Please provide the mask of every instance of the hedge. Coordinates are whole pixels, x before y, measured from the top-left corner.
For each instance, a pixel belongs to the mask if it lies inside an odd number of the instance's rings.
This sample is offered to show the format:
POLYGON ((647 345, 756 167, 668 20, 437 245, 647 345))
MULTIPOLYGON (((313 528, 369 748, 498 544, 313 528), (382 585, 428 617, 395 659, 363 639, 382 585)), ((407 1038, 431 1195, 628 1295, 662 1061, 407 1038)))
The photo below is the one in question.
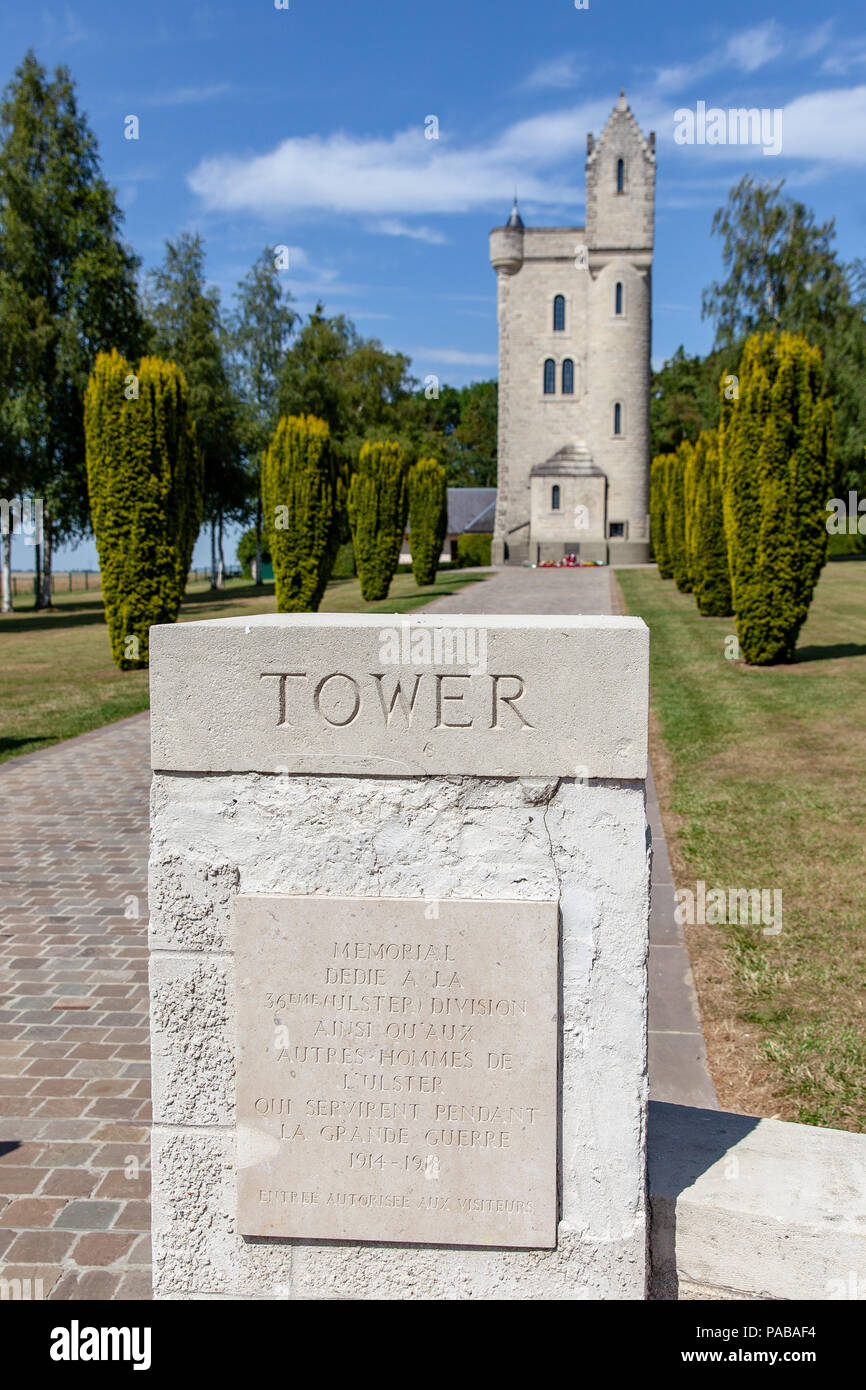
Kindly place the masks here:
POLYGON ((177 621, 203 510, 203 460, 189 412, 187 384, 178 365, 155 357, 142 357, 136 372, 118 352, 99 353, 85 393, 84 416, 87 477, 92 521, 99 558, 107 625, 113 659, 121 670, 147 667, 149 658, 149 626, 177 621))
POLYGON ((408 509, 407 463, 401 445, 393 442, 364 442, 360 451, 357 470, 351 478, 348 495, 348 512, 362 597, 368 602, 386 599, 397 566, 406 528, 408 509))
POLYGON ((263 462, 262 477, 263 516, 269 551, 273 560, 277 612, 316 612, 329 580, 340 541, 341 528, 339 463, 326 422, 310 415, 281 417, 263 462))

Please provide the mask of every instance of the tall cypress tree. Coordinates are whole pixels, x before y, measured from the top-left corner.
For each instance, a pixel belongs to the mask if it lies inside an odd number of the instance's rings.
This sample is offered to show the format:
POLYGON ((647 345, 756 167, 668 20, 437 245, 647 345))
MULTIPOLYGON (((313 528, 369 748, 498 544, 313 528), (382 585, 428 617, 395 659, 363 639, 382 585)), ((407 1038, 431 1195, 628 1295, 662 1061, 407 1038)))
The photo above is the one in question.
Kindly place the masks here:
POLYGON ((727 545, 725 536, 719 468, 718 431, 706 430, 701 433, 694 447, 692 464, 691 509, 689 524, 690 562, 695 597, 699 611, 704 616, 726 616, 732 613, 727 545))
POLYGON ((148 632, 150 625, 175 621, 179 612, 202 512, 203 465, 189 411, 186 383, 177 365, 151 357, 143 358, 136 372, 117 352, 99 355, 86 392, 84 412, 88 478, 93 524, 99 556, 109 637, 115 663, 124 670, 148 665, 148 632))
POLYGON ((653 457, 650 473, 650 518, 652 550, 658 567, 659 575, 662 579, 672 579, 672 573, 668 532, 668 498, 667 491, 668 475, 671 455, 666 454, 653 457))
POLYGON ((673 455, 669 459, 667 479, 667 497, 668 515, 666 531, 672 575, 680 592, 691 592, 692 582, 688 556, 686 529, 686 470, 693 452, 693 447, 688 440, 682 442, 673 455))
POLYGON ((748 663, 759 665, 790 661, 827 553, 826 504, 832 485, 832 405, 822 394, 821 354, 800 334, 755 333, 747 340, 739 373, 739 399, 723 400, 719 437, 723 502, 733 600, 740 650, 748 663))
POLYGON ((348 512, 362 596, 367 602, 386 599, 396 569, 405 532, 408 512, 407 462, 401 446, 396 441, 364 443, 360 451, 357 470, 351 479, 348 498, 348 512))
POLYGON ((435 458, 425 458, 418 461, 408 472, 409 512, 409 538, 413 575, 419 587, 434 583, 447 528, 447 475, 435 458))
POLYGON ((304 612, 317 610, 332 570, 340 540, 340 513, 341 485, 339 461, 326 422, 311 416, 281 417, 262 466, 262 490, 264 522, 274 569, 277 612, 304 612))
POLYGON ((77 104, 74 85, 67 68, 57 68, 51 81, 31 51, 17 69, 0 105, 0 336, 16 367, 7 397, 7 447, 14 453, 25 490, 44 500, 44 541, 36 578, 36 606, 50 603, 51 553, 60 541, 83 534, 88 525, 83 396, 97 352, 114 348, 135 355, 142 347, 142 324, 135 283, 138 261, 120 241, 121 215, 114 194, 101 175, 97 142, 77 104))

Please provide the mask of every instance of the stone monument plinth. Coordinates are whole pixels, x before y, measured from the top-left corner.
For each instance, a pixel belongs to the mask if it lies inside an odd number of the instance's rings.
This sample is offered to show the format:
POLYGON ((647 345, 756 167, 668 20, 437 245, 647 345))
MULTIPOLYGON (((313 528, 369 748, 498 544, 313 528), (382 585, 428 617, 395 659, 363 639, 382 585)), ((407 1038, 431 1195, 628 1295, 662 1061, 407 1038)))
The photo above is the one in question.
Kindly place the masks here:
POLYGON ((649 879, 645 800, 649 632, 637 618, 266 615, 162 627, 151 630, 152 751, 151 990, 154 1108, 152 1160, 154 1289, 156 1297, 642 1299, 646 1291, 646 973, 649 879))

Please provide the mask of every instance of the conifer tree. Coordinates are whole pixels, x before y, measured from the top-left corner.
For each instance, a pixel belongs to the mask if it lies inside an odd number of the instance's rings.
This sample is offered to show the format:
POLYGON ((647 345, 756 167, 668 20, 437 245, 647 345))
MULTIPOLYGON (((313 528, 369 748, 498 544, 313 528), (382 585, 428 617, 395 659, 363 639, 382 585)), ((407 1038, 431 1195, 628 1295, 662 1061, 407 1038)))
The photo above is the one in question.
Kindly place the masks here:
POLYGON ((673 578, 679 591, 687 593, 693 589, 688 557, 686 530, 686 503, 685 480, 686 470, 693 452, 693 445, 688 441, 683 441, 673 455, 669 459, 667 481, 667 501, 668 513, 666 534, 668 543, 668 551, 673 578))
POLYGON ((694 448, 687 488, 690 510, 687 519, 689 546, 689 561, 697 606, 702 616, 726 616, 732 613, 731 594, 719 472, 718 431, 706 430, 700 434, 694 448))
POLYGON ((652 552, 658 566, 659 576, 663 579, 672 579, 672 574, 667 523, 668 519, 668 510, 667 489, 669 465, 672 454, 657 455, 652 461, 650 475, 650 516, 652 552))
POLYGON ((84 420, 88 485, 93 527, 99 556, 106 616, 113 658, 122 670, 148 665, 148 630, 151 625, 176 621, 183 597, 193 549, 201 521, 203 498, 203 464, 189 412, 186 382, 178 366, 150 356, 142 359, 136 372, 117 351, 99 354, 85 394, 84 420))
POLYGON ((409 539, 413 575, 418 586, 430 585, 435 581, 437 569, 447 529, 447 475, 434 457, 419 460, 408 472, 409 506, 409 539))
POLYGON ((747 663, 761 665, 791 660, 827 552, 826 501, 832 486, 832 405, 822 394, 821 354, 800 334, 755 333, 747 340, 740 367, 738 399, 726 400, 723 391, 719 437, 722 494, 732 593, 740 649, 747 663))
POLYGON ((340 480, 338 460, 327 423, 313 416, 289 416, 280 419, 262 465, 262 492, 264 523, 274 570, 277 612, 316 612, 332 571, 340 539, 340 480))
POLYGON ((400 445, 394 442, 366 442, 361 447, 357 470, 351 480, 348 497, 348 511, 362 596, 368 602, 386 599, 396 569, 405 532, 408 510, 408 495, 406 458, 400 445))

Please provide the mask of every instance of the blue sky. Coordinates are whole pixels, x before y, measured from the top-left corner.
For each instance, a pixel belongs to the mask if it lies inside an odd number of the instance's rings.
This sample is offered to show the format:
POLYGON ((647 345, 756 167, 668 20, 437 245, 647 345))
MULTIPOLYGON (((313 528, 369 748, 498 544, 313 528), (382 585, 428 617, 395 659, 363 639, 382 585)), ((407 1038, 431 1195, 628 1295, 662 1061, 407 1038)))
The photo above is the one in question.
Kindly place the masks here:
MULTIPOLYGON (((864 253, 866 214, 866 18, 859 12, 789 0, 784 5, 734 2, 716 10, 687 1, 592 0, 580 11, 571 0, 441 0, 423 5, 406 0, 290 0, 286 10, 267 0, 208 5, 146 0, 127 5, 92 3, 4 7, 0 22, 4 83, 31 45, 44 65, 68 64, 99 142, 105 174, 118 191, 127 237, 148 269, 161 259, 164 241, 186 229, 204 236, 209 277, 229 305, 236 285, 265 244, 290 247, 289 286, 302 312, 322 298, 328 312, 347 312, 363 332, 411 355, 416 377, 433 373, 455 385, 496 375, 495 277, 488 260, 488 231, 506 219, 515 187, 527 225, 582 225, 586 131, 599 133, 622 86, 644 132, 657 132, 657 183, 653 353, 657 363, 683 343, 691 353, 710 348, 712 327, 700 319, 700 291, 720 272, 719 243, 710 236, 711 216, 743 173, 785 180, 788 191, 837 224, 839 254, 847 261, 864 253), (708 105, 782 110, 782 153, 766 156, 759 145, 676 144, 674 111, 708 105), (139 140, 123 138, 128 115, 139 117, 139 140), (438 119, 438 140, 424 138, 429 116, 438 119)), ((95 549, 86 543, 70 557, 74 567, 95 565, 95 549)), ((30 565, 30 553, 18 546, 15 563, 30 565)))

